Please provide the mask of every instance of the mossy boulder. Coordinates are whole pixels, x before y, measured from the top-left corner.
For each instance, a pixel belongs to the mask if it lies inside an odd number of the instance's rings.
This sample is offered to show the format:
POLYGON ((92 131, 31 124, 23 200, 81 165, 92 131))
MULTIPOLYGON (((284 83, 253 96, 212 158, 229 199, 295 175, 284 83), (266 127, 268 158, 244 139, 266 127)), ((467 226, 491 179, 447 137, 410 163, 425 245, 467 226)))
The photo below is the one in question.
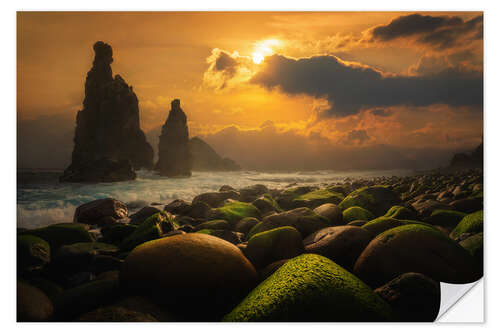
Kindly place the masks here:
POLYGON ((185 315, 189 316, 188 320, 218 320, 243 298, 256 285, 257 275, 254 267, 236 246, 219 238, 199 233, 190 233, 147 242, 135 248, 127 257, 121 268, 120 275, 121 286, 129 292, 154 298, 158 302, 164 303, 169 308, 176 309, 185 315))
POLYGON ((439 210, 452 210, 452 207, 450 205, 431 199, 427 199, 429 200, 423 200, 415 202, 412 205, 414 209, 418 212, 421 217, 426 218, 430 216, 434 211, 439 210))
POLYGON ((74 273, 84 271, 88 271, 91 264, 96 256, 101 255, 111 255, 119 252, 119 248, 115 245, 99 242, 81 242, 63 246, 59 248, 53 257, 52 269, 55 270, 66 273, 74 273))
POLYGON ((374 236, 375 236, 390 229, 404 225, 413 224, 419 224, 426 225, 431 227, 431 225, 423 222, 412 220, 400 220, 383 216, 367 222, 361 227, 368 231, 374 236))
POLYGON ((240 304, 224 317, 224 321, 242 322, 285 321, 341 321, 345 322, 354 321, 389 321, 393 319, 392 309, 365 284, 353 275, 327 258, 313 254, 305 254, 290 260, 252 291, 240 304))
POLYGON ((249 239, 248 244, 244 252, 246 256, 256 268, 261 268, 271 263, 279 260, 292 258, 304 253, 304 246, 302 240, 302 236, 295 228, 288 226, 284 226, 255 234, 249 239))
POLYGON ((162 212, 155 214, 147 219, 141 224, 137 228, 134 232, 124 239, 120 245, 121 249, 126 251, 131 250, 138 245, 148 241, 160 238, 163 234, 167 233, 176 229, 178 227, 174 221, 173 216, 169 213, 162 211, 162 212))
POLYGON ((23 233, 36 236, 43 239, 49 243, 53 254, 61 245, 67 245, 79 242, 90 242, 94 241, 94 237, 89 232, 85 225, 78 223, 61 223, 57 224, 53 224, 45 227, 35 229, 31 229, 23 233))
POLYGON ((483 269, 483 234, 484 233, 480 232, 469 237, 459 243, 459 244, 471 254, 482 271, 483 269))
POLYGON ((338 204, 344 199, 344 195, 340 193, 327 190, 328 189, 319 189, 300 195, 292 200, 293 206, 296 207, 307 207, 312 209, 327 203, 338 204))
POLYGON ((203 229, 196 232, 199 233, 214 236, 229 242, 236 245, 243 242, 244 234, 228 230, 207 229, 203 229))
POLYGON ((270 215, 264 218, 261 223, 257 224, 254 228, 252 228, 249 234, 250 237, 257 233, 285 226, 290 226, 295 228, 301 233, 303 238, 316 231, 325 228, 329 226, 327 219, 315 213, 309 208, 302 207, 276 214, 270 215))
POLYGON ((388 283, 374 291, 389 304, 397 315, 399 321, 412 322, 433 322, 439 314, 441 297, 440 292, 440 285, 435 281, 420 273, 405 273, 388 282, 388 283))
POLYGON ((130 215, 130 219, 129 223, 132 224, 138 225, 142 223, 148 218, 155 214, 156 214, 162 211, 161 210, 155 207, 149 206, 147 206, 142 208, 134 214, 130 215))
POLYGON ((252 228, 260 222, 258 219, 251 217, 246 217, 248 218, 244 218, 237 223, 236 224, 234 228, 234 231, 243 233, 244 234, 248 234, 252 228))
POLYGON ((102 242, 118 245, 127 237, 131 235, 137 228, 137 226, 132 224, 127 224, 117 223, 101 228, 102 242))
POLYGON ((54 310, 51 300, 39 289, 31 285, 21 281, 17 281, 17 322, 37 322, 46 321, 52 318, 54 310))
POLYGON ((230 225, 227 221, 219 219, 217 220, 212 220, 198 224, 195 228, 195 232, 203 229, 222 230, 227 230, 232 229, 230 225))
POLYGON ((366 220, 366 221, 374 219, 376 217, 371 212, 361 207, 357 206, 353 206, 346 209, 342 212, 344 222, 347 223, 357 220, 366 220))
POLYGON ((269 190, 265 185, 261 184, 256 184, 254 185, 246 186, 246 187, 239 189, 240 197, 239 201, 240 200, 246 202, 251 202, 255 200, 262 195, 263 195, 269 192, 269 190))
POLYGON ((258 208, 262 215, 265 215, 276 212, 281 212, 282 210, 279 206, 277 202, 272 196, 271 194, 267 193, 266 193, 261 196, 253 201, 252 204, 256 207, 258 208))
POLYGON ((416 212, 406 207, 397 205, 390 208, 384 216, 389 217, 395 219, 412 220, 416 220, 417 216, 416 212))
POLYGON ((56 315, 58 320, 72 320, 78 316, 102 306, 109 305, 115 302, 120 295, 119 284, 118 279, 103 279, 86 283, 71 289, 67 289, 56 298, 54 303, 56 315))
POLYGON ((76 321, 83 322, 155 322, 159 321, 152 316, 148 314, 117 306, 105 306, 84 314, 78 317, 76 321))
POLYGON ((357 206, 366 209, 374 214, 376 217, 384 215, 391 207, 400 204, 401 200, 395 192, 386 186, 376 185, 378 186, 373 186, 363 187, 352 192, 338 205, 343 211, 351 207, 357 206))
POLYGON ((17 265, 18 271, 23 272, 29 272, 41 268, 50 262, 50 245, 44 240, 38 237, 31 235, 18 235, 17 238, 17 265))
POLYGON ((193 198, 192 205, 197 204, 195 203, 202 202, 208 204, 210 207, 215 208, 220 206, 224 201, 228 199, 239 200, 241 195, 235 191, 225 191, 223 192, 211 192, 203 193, 193 198))
POLYGON ((304 194, 308 193, 317 189, 311 186, 297 186, 293 187, 287 188, 279 193, 279 194, 276 198, 278 205, 282 208, 286 210, 296 208, 295 204, 293 200, 304 194))
POLYGON ((334 226, 344 225, 343 216, 341 209, 336 205, 331 203, 327 203, 316 207, 313 211, 318 215, 322 216, 328 220, 329 225, 334 226))
POLYGON ((433 225, 440 226, 446 229, 453 230, 458 224, 467 214, 457 211, 453 210, 448 210, 438 209, 433 211, 429 217, 425 219, 426 222, 433 225))
POLYGON ((483 231, 483 210, 470 214, 466 215, 459 223, 456 227, 450 234, 450 238, 456 240, 460 238, 463 234, 468 233, 475 234, 473 233, 478 233, 483 231))
POLYGON ((372 237, 371 233, 362 228, 354 226, 336 226, 322 229, 308 236, 304 240, 305 249, 307 253, 313 253, 321 255, 330 259, 347 270, 351 270, 358 257, 370 241, 372 237))
POLYGON ((253 204, 239 201, 229 200, 223 205, 224 206, 214 209, 212 217, 215 219, 222 219, 227 221, 232 225, 234 225, 242 219, 248 217, 261 218, 261 213, 253 204))
POLYGON ((480 276, 478 268, 470 254, 458 244, 439 231, 429 226, 418 224, 409 224, 387 230, 373 239, 360 255, 354 267, 354 273, 367 284, 375 288, 404 273, 411 272, 421 273, 439 282, 454 283, 470 283, 476 281, 480 276))

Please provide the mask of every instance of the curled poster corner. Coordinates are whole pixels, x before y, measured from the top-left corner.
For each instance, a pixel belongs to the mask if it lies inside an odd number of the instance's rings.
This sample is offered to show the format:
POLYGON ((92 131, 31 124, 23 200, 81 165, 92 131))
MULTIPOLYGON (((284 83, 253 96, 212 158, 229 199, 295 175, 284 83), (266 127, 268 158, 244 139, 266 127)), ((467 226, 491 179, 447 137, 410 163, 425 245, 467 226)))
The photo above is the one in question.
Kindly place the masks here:
MULTIPOLYGON (((465 295, 475 286, 479 284, 483 285, 483 279, 481 278, 480 280, 467 284, 451 284, 440 282, 441 300, 439 313, 437 317, 436 322, 458 322, 455 320, 450 321, 446 319, 444 315, 465 295)), ((480 319, 479 322, 483 322, 480 319)), ((467 320, 463 321, 466 322, 467 320)))

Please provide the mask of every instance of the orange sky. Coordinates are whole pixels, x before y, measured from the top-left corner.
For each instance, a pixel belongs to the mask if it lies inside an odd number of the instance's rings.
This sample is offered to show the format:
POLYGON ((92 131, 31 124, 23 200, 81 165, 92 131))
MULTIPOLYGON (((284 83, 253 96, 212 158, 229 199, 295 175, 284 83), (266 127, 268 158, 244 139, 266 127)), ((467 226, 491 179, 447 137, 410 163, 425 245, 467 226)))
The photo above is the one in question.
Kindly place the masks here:
POLYGON ((482 138, 482 105, 463 105, 445 100, 426 105, 388 104, 384 101, 383 116, 371 112, 379 106, 368 107, 341 115, 322 117, 327 109, 335 111, 332 99, 309 91, 309 87, 297 92, 285 88, 283 82, 273 87, 250 80, 267 67, 271 55, 276 54, 292 59, 305 59, 318 55, 335 56, 348 66, 366 66, 387 76, 396 75, 403 77, 434 74, 451 67, 482 74, 482 37, 469 41, 460 41, 467 22, 482 13, 436 12, 418 14, 436 17, 458 17, 462 23, 456 25, 452 19, 445 26, 453 36, 453 45, 442 48, 422 42, 428 31, 418 34, 410 34, 404 30, 402 37, 389 40, 374 39, 373 27, 390 24, 393 19, 413 13, 394 12, 284 13, 261 12, 257 13, 175 13, 42 12, 19 12, 18 17, 17 57, 18 65, 18 123, 35 122, 42 116, 63 117, 65 129, 72 130, 76 113, 82 105, 86 72, 90 69, 93 57, 92 44, 99 40, 111 44, 114 53, 113 72, 122 76, 138 95, 142 130, 153 134, 165 121, 172 98, 180 98, 182 107, 188 117, 191 136, 202 135, 225 154, 237 154, 238 147, 230 147, 219 139, 223 129, 233 126, 239 131, 263 131, 263 123, 271 121, 274 135, 296 136, 308 141, 311 146, 346 146, 393 145, 416 148, 435 147, 458 149, 475 146, 482 138), (226 53, 237 63, 236 72, 229 77, 211 69, 220 53, 226 53), (254 62, 254 57, 267 56, 259 65, 254 62), (313 137, 322 138, 319 143, 313 137))

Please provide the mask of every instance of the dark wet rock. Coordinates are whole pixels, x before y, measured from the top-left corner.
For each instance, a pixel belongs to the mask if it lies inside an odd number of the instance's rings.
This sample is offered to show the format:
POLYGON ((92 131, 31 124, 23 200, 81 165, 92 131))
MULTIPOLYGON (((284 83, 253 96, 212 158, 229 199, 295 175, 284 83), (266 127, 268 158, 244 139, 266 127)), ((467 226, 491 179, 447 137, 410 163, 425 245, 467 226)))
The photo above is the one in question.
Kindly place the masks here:
POLYGON ((458 211, 452 210, 443 210, 439 209, 433 211, 431 215, 425 219, 425 223, 426 222, 433 225, 442 227, 450 231, 454 229, 463 218, 466 214, 458 211))
POLYGON ((483 218, 484 220, 483 214, 483 210, 473 213, 469 214, 464 217, 450 234, 450 238, 456 240, 461 240, 466 239, 462 236, 465 234, 473 234, 483 232, 483 223, 484 225, 483 218))
POLYGON ((118 74, 113 78, 111 66, 113 53, 110 45, 100 41, 94 44, 95 56, 92 69, 87 73, 85 88, 85 97, 83 103, 83 109, 77 113, 73 155, 71 164, 66 170, 60 181, 80 182, 93 181, 114 181, 134 179, 136 174, 131 169, 151 168, 153 159, 153 148, 147 143, 144 133, 140 128, 138 100, 131 87, 118 74))
POLYGON ((436 210, 452 210, 453 208, 449 205, 431 199, 420 202, 416 202, 412 204, 414 208, 421 216, 425 218, 429 216, 436 210))
POLYGON ((354 264, 361 253, 368 244, 372 238, 371 233, 361 227, 349 226, 336 226, 319 230, 305 238, 303 242, 305 247, 305 252, 318 254, 330 259, 347 270, 352 270, 354 264))
POLYGON ((125 224, 117 223, 117 224, 106 226, 101 229, 102 242, 111 244, 118 245, 126 238, 130 235, 137 229, 137 225, 129 224, 125 224))
POLYGON ((110 217, 116 220, 126 218, 128 215, 128 209, 125 203, 112 198, 107 198, 105 199, 99 199, 84 204, 77 207, 75 211, 73 222, 80 223, 100 225, 110 224, 108 217, 110 217))
POLYGON ((123 260, 110 255, 104 255, 98 254, 92 258, 90 265, 90 269, 94 275, 98 275, 104 272, 108 271, 119 270, 121 264, 122 264, 123 260))
POLYGON ((228 230, 220 229, 203 229, 196 232, 199 233, 213 236, 224 240, 236 245, 243 242, 244 236, 244 234, 228 230))
POLYGON ((354 268, 354 273, 367 284, 375 288, 404 273, 413 272, 421 273, 439 282, 454 283, 470 283, 476 281, 480 276, 478 268, 470 254, 459 245, 434 228, 418 224, 410 224, 391 229, 379 235, 370 242, 359 257, 354 268))
POLYGON ((362 226, 368 222, 369 221, 363 220, 355 220, 350 222, 346 225, 355 226, 362 227, 362 226))
POLYGON ((205 203, 214 208, 218 207, 225 202, 224 201, 228 199, 239 200, 240 196, 238 192, 234 191, 227 191, 223 192, 211 192, 203 193, 193 198, 192 205, 202 202, 205 203))
POLYGON ((29 279, 28 283, 33 286, 37 288, 43 292, 52 301, 61 293, 62 293, 64 289, 57 283, 53 281, 43 277, 35 277, 29 279))
POLYGON ((176 230, 181 231, 182 231, 186 233, 190 233, 195 231, 195 229, 192 225, 186 224, 187 225, 183 225, 176 230))
POLYGON ((223 158, 207 143, 199 137, 194 137, 189 140, 188 145, 189 149, 192 159, 192 170, 199 171, 237 171, 242 168, 234 161, 228 158, 223 158))
POLYGON ((179 226, 188 225, 195 226, 201 223, 203 223, 204 219, 196 219, 189 216, 177 216, 175 217, 175 221, 179 226))
POLYGON ((220 220, 212 220, 198 224, 195 228, 195 232, 203 229, 222 230, 227 230, 232 229, 230 225, 227 221, 218 219, 220 220))
POLYGON ((234 191, 236 191, 236 189, 229 185, 222 185, 219 190, 219 192, 234 191))
POLYGON ((19 235, 17 238, 17 267, 18 271, 23 272, 30 272, 41 268, 50 262, 51 256, 50 249, 50 245, 44 240, 38 237, 31 235, 19 235))
POLYGON ((317 189, 316 187, 310 186, 293 186, 286 189, 282 191, 275 197, 278 204, 281 208, 286 209, 290 209, 297 208, 293 200, 300 196, 317 189))
POLYGON ((65 279, 64 283, 64 287, 67 288, 74 288, 86 283, 88 283, 94 280, 95 279, 95 275, 91 272, 87 271, 82 271, 84 272, 73 273, 75 274, 70 275, 65 279))
POLYGON ((185 201, 180 199, 176 199, 168 204, 164 207, 164 210, 176 215, 183 215, 187 213, 191 208, 191 204, 185 201))
POLYGON ((135 247, 145 242, 159 238, 166 233, 170 232, 176 229, 177 227, 173 217, 170 213, 162 211, 153 215, 140 224, 136 230, 122 241, 120 245, 120 248, 125 251, 131 250, 135 247))
POLYGON ((260 222, 259 220, 253 217, 246 217, 248 218, 244 218, 235 224, 234 231, 243 233, 244 234, 248 234, 251 229, 260 222))
POLYGON ((120 279, 122 287, 131 292, 154 298, 158 302, 162 302, 183 313, 192 320, 218 320, 229 311, 255 286, 257 279, 257 274, 253 266, 236 246, 228 242, 213 236, 196 233, 160 239, 134 249, 125 260, 120 273, 120 279))
POLYGON ((480 268, 481 272, 483 269, 483 259, 484 255, 483 254, 484 250, 483 239, 483 231, 470 236, 458 243, 471 254, 480 268))
POLYGON ((405 273, 390 281, 374 291, 393 308, 397 315, 399 321, 416 322, 433 322, 436 318, 439 312, 440 306, 440 286, 437 282, 420 273, 405 273))
POLYGON ((224 317, 223 321, 240 322, 256 322, 296 321, 301 322, 320 321, 324 322, 339 321, 343 322, 356 321, 389 321, 394 319, 391 307, 355 276, 325 257, 313 254, 305 254, 288 261, 250 293, 240 304, 224 317))
POLYGON ((88 226, 78 223, 60 223, 58 224, 53 224, 45 227, 34 229, 29 229, 25 234, 33 235, 43 239, 49 243, 52 254, 61 246, 81 242, 91 242, 95 240, 88 230, 88 226))
POLYGON ((155 318, 149 314, 136 311, 117 306, 108 306, 106 307, 102 307, 82 315, 77 318, 76 321, 83 322, 158 322, 155 318))
POLYGON ((197 219, 205 219, 211 211, 211 207, 206 203, 202 201, 197 201, 199 202, 193 202, 188 212, 186 212, 186 215, 192 218, 197 219))
POLYGON ((171 109, 164 125, 163 125, 158 147, 159 153, 159 159, 155 167, 160 175, 170 177, 187 177, 191 176, 192 161, 188 143, 189 139, 187 121, 187 117, 181 108, 179 99, 174 99, 171 103, 171 109))
POLYGON ((238 191, 240 194, 240 201, 247 202, 251 202, 255 200, 261 196, 269 192, 269 189, 264 185, 260 184, 257 184, 253 185, 242 188, 238 191))
POLYGON ((268 193, 267 193, 252 201, 253 205, 258 208, 262 215, 265 216, 274 213, 278 213, 282 211, 282 210, 272 196, 268 193))
POLYGON ((51 320, 54 311, 52 301, 39 289, 24 282, 18 281, 17 284, 17 321, 22 322, 36 322, 51 320))
POLYGON ((344 224, 342 211, 340 209, 337 205, 331 203, 327 203, 315 208, 313 211, 317 214, 324 217, 328 220, 329 224, 333 226, 343 225, 344 224))
POLYGON ((244 252, 246 256, 256 268, 261 268, 275 261, 296 257, 304 252, 304 245, 302 241, 302 236, 294 227, 285 226, 258 233, 254 235, 249 239, 247 247, 244 252))
POLYGON ((134 214, 130 215, 130 219, 129 223, 132 224, 138 225, 145 221, 148 218, 155 214, 160 212, 160 209, 151 206, 147 206, 142 208, 134 214))
POLYGON ((401 200, 397 194, 393 190, 386 186, 374 186, 362 187, 350 193, 339 205, 339 206, 343 211, 351 207, 356 206, 361 207, 373 213, 376 217, 384 215, 391 207, 400 204, 401 200))
POLYGON ((472 213, 483 209, 483 199, 482 197, 478 197, 476 198, 466 198, 453 201, 449 204, 452 208, 452 209, 465 213, 472 213))

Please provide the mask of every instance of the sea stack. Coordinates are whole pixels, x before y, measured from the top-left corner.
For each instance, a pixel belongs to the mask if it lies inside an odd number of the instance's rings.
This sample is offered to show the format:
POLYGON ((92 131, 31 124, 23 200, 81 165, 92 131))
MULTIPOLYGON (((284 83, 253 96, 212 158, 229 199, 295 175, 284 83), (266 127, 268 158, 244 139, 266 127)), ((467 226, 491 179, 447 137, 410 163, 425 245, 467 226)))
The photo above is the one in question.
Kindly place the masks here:
POLYGON ((151 169, 153 165, 153 150, 140 127, 138 100, 131 86, 130 87, 120 75, 113 76, 111 65, 113 61, 113 52, 111 46, 99 40, 94 45, 95 56, 93 66, 87 74, 85 86, 85 97, 83 103, 83 109, 77 113, 74 147, 71 164, 60 178, 60 181, 73 182, 103 182, 135 179, 135 170, 142 168, 151 169))
POLYGON ((189 136, 187 124, 187 117, 181 108, 179 99, 174 99, 171 103, 171 108, 167 120, 163 126, 159 141, 158 149, 159 153, 159 159, 155 168, 161 176, 174 177, 187 177, 191 176, 191 156, 189 150, 189 136))

